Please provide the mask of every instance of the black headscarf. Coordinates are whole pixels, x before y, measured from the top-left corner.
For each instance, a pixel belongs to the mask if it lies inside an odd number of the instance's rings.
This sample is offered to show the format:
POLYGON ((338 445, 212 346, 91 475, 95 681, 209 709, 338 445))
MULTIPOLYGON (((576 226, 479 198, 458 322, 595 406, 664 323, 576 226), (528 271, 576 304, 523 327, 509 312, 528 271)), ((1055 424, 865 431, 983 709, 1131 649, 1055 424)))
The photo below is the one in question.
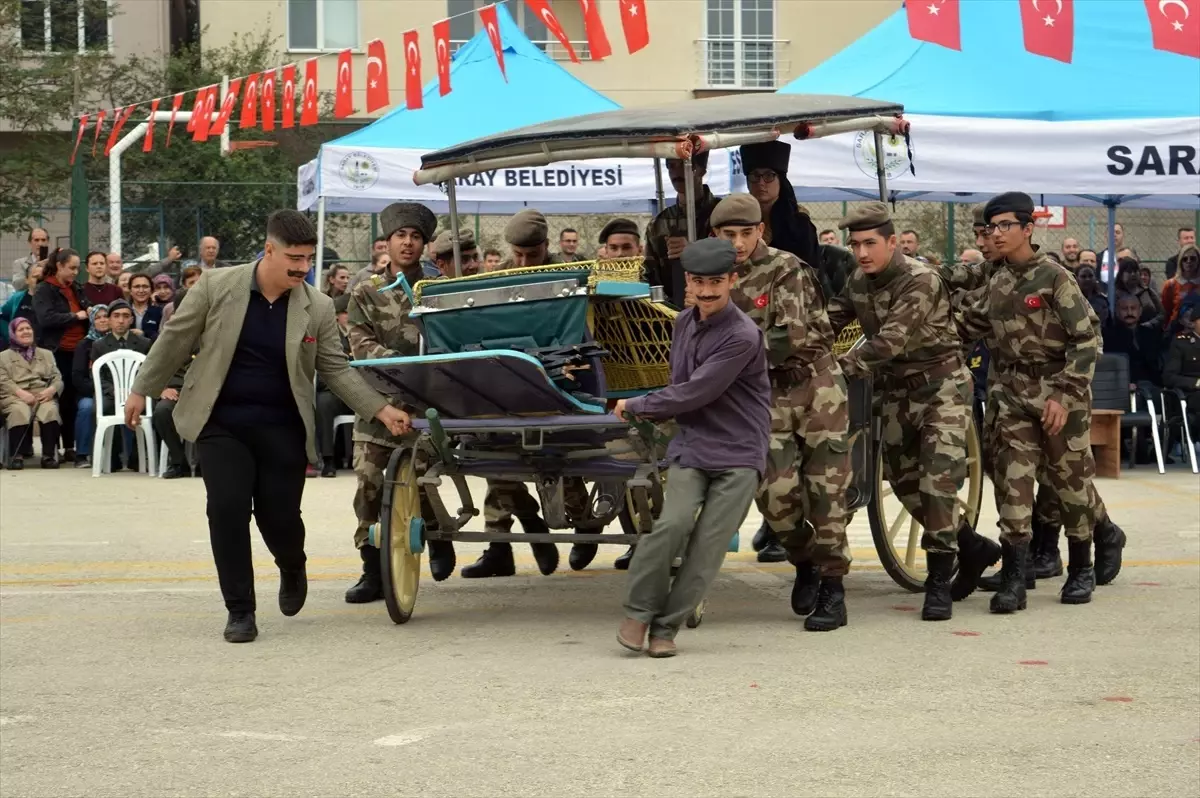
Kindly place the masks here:
POLYGON ((769 224, 771 232, 770 246, 794 254, 812 268, 818 275, 825 298, 835 295, 830 280, 822 267, 824 262, 816 228, 808 215, 800 210, 794 189, 785 174, 779 174, 780 192, 769 213, 769 224))

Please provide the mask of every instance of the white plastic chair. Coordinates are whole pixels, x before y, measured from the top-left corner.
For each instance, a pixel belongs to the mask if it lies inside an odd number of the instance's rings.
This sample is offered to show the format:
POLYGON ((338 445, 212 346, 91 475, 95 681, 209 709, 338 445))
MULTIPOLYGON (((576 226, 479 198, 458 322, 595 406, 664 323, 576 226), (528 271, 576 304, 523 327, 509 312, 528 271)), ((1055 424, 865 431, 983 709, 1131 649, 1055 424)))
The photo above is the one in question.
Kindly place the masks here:
MULTIPOLYGON (((161 441, 159 449, 157 477, 165 477, 165 473, 169 465, 169 453, 165 441, 161 441)), ((192 442, 188 441, 184 441, 185 451, 187 458, 186 464, 190 468, 195 468, 195 455, 192 442)))
MULTIPOLYGON (((111 471, 112 443, 113 435, 124 426, 125 405, 141 365, 146 358, 143 354, 127 350, 118 350, 105 355, 93 363, 92 372, 97 420, 92 452, 93 477, 98 477, 111 471), (104 407, 101 375, 104 368, 109 371, 113 388, 114 414, 108 416, 102 412, 104 407)), ((148 397, 139 427, 135 434, 138 443, 139 461, 139 470, 151 476, 156 475, 156 451, 152 421, 152 400, 148 397)))
MULTIPOLYGON (((353 425, 357 417, 353 414, 343 414, 335 417, 333 424, 334 436, 336 437, 340 428, 346 425, 353 425)), ((351 435, 346 435, 346 450, 345 455, 347 460, 353 463, 353 452, 351 439, 351 435)))

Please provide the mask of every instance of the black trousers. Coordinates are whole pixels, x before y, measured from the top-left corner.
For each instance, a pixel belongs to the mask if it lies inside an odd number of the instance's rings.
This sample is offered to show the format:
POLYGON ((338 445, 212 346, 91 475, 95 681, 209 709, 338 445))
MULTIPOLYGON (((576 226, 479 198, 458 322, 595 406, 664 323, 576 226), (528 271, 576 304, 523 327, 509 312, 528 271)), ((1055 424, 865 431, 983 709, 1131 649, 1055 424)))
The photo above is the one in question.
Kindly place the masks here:
POLYGON ((250 535, 250 521, 252 513, 264 541, 282 571, 302 569, 306 561, 304 550, 305 530, 301 517, 301 503, 308 461, 304 427, 291 425, 240 427, 228 427, 209 421, 196 440, 199 461, 207 494, 207 512, 212 550, 225 605, 230 612, 243 612, 256 610, 250 535))
POLYGON ((324 390, 316 392, 315 407, 316 440, 317 454, 321 459, 335 457, 335 445, 333 423, 336 416, 349 414, 352 412, 342 400, 330 391, 324 390))
MULTIPOLYGON (((61 419, 60 433, 64 449, 74 449, 75 443, 75 422, 77 411, 78 398, 73 379, 71 378, 74 360, 74 351, 68 352, 57 349, 54 353, 55 362, 63 379, 64 388, 62 394, 57 397, 61 419)), ((43 454, 55 454, 53 451, 43 454)))
POLYGON ((176 405, 175 401, 159 399, 154 405, 152 413, 152 422, 155 432, 166 446, 168 451, 168 466, 188 466, 185 445, 177 432, 173 418, 173 411, 176 405))

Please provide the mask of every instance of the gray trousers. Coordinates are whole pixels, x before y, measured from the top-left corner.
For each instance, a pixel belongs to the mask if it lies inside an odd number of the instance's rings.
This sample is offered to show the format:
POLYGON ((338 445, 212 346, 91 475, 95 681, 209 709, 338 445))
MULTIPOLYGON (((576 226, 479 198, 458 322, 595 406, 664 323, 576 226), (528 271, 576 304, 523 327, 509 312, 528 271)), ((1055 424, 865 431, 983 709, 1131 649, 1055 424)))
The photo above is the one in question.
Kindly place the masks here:
POLYGON ((643 538, 630 565, 625 610, 627 617, 649 624, 651 636, 669 640, 674 639, 682 623, 704 597, 722 565, 729 543, 747 514, 760 482, 760 474, 754 469, 736 469, 713 471, 673 466, 668 470, 664 507, 650 534, 643 538), (673 582, 670 573, 672 561, 680 553, 684 560, 673 582))

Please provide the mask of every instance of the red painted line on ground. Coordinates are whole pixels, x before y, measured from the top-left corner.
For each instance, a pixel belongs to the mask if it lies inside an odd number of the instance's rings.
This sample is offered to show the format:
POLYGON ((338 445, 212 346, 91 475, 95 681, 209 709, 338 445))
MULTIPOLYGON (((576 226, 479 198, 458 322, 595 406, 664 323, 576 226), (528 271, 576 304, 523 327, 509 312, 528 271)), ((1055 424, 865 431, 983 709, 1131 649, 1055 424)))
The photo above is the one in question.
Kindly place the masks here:
POLYGON ((1039 666, 1044 666, 1050 664, 1046 661, 1040 660, 1023 660, 1018 663, 1022 665, 1039 666))
POLYGON ((1132 697, 1122 696, 1107 696, 1102 699, 1107 702, 1124 703, 1129 703, 1133 701, 1132 697))
POLYGON ((1161 586, 1161 582, 1143 581, 1131 583, 1136 586, 1161 586))
POLYGON ((758 687, 757 683, 752 683, 748 686, 750 686, 750 688, 758 688, 758 687))
POLYGON ((891 609, 904 612, 911 612, 916 610, 916 606, 904 605, 892 605, 891 609))
POLYGON ((975 637, 980 636, 980 633, 972 631, 955 631, 951 633, 956 636, 965 637, 975 637))

